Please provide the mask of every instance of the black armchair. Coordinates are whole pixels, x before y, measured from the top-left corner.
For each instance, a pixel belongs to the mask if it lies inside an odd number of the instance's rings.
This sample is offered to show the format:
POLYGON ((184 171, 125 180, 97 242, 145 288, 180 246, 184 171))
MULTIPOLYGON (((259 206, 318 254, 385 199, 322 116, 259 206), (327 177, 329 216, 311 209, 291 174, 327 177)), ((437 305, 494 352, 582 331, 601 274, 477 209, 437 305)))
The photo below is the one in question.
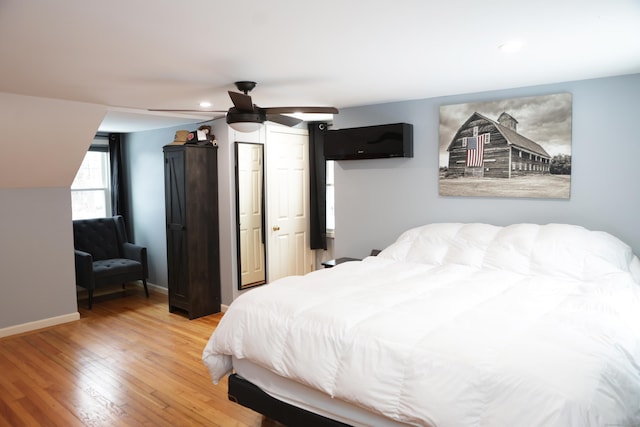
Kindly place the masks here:
POLYGON ((146 296, 149 296, 146 279, 148 275, 147 252, 145 247, 136 245, 128 241, 123 217, 119 215, 114 217, 80 220, 73 220, 75 259, 76 284, 88 290, 88 305, 91 310, 94 289, 99 286, 117 283, 125 283, 131 281, 142 280, 146 296))

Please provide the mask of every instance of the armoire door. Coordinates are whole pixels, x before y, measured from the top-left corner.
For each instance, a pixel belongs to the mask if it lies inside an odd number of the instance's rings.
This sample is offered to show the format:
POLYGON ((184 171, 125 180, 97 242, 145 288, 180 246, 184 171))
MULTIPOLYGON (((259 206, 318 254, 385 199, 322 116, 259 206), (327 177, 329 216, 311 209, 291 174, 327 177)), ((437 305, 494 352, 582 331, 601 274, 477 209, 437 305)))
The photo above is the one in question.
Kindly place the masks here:
POLYGON ((186 277, 188 273, 187 266, 186 215, 185 190, 185 151, 166 151, 165 156, 165 192, 167 236, 168 266, 168 281, 171 287, 170 292, 170 307, 176 305, 181 308, 188 301, 189 293, 189 282, 186 277))

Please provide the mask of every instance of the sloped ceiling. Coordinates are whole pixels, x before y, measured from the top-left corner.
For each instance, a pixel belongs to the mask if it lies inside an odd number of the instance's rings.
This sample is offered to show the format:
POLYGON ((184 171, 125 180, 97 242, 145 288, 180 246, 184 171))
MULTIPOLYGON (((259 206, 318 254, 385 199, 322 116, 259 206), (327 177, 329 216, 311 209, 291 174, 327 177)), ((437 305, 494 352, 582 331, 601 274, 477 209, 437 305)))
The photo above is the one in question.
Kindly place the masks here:
POLYGON ((0 93, 0 188, 21 188, 70 187, 86 151, 106 113, 106 108, 102 105, 0 93))

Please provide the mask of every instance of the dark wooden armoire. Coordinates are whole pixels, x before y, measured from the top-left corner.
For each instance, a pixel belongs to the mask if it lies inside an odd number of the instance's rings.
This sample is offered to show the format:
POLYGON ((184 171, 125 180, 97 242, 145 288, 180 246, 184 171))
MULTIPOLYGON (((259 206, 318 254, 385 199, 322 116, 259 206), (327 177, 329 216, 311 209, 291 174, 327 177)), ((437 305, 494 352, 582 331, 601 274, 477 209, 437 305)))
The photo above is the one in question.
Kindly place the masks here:
POLYGON ((177 309, 185 311, 191 319, 218 312, 221 306, 218 203, 217 146, 188 144, 182 145, 170 145, 164 146, 166 225, 169 308, 172 313, 177 309))

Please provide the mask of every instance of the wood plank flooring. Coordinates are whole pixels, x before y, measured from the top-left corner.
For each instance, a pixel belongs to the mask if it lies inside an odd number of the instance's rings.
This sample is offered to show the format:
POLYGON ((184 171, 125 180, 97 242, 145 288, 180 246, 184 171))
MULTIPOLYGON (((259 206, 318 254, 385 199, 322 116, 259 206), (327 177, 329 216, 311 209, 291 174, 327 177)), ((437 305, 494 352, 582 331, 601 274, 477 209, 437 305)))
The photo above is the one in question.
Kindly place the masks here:
POLYGON ((214 385, 200 357, 208 338, 221 318, 221 313, 189 321, 186 315, 168 313, 167 296, 152 291, 148 300, 140 287, 128 285, 127 290, 96 298, 92 310, 86 309, 86 302, 80 301, 81 320, 32 332, 0 339, 0 426, 199 426, 274 427, 278 424, 228 400, 226 379, 214 385))

